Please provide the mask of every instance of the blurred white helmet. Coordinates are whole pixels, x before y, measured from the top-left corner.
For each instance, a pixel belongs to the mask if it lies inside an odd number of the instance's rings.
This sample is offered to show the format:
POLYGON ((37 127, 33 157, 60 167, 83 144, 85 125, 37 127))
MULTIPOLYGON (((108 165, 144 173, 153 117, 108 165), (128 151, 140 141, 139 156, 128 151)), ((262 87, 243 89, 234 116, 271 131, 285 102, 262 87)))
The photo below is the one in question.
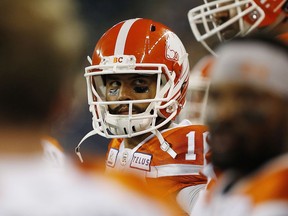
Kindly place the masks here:
POLYGON ((200 59, 197 63, 192 69, 190 75, 188 89, 186 97, 186 103, 184 107, 179 116, 179 121, 187 119, 193 124, 204 124, 205 111, 208 97, 208 93, 210 81, 209 76, 209 69, 212 63, 213 59, 213 55, 208 55, 200 59))

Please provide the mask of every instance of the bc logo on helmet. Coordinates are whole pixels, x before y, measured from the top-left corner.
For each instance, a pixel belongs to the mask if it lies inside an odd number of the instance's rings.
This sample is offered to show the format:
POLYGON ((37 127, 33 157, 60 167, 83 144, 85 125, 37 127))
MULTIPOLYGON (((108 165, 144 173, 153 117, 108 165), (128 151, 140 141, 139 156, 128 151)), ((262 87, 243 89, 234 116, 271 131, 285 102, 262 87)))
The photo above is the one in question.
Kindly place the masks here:
POLYGON ((113 62, 114 63, 122 63, 123 61, 123 57, 114 57, 113 62))

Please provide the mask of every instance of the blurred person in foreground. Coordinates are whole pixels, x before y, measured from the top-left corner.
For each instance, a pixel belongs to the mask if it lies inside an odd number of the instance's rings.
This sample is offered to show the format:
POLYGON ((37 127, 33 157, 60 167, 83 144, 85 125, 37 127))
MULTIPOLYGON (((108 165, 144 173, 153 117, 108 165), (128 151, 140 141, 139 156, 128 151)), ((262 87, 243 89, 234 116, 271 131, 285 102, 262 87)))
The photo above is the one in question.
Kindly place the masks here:
POLYGON ((254 37, 241 38, 222 44, 217 51, 218 57, 211 67, 211 82, 209 93, 207 111, 207 123, 209 127, 210 135, 208 143, 212 151, 212 162, 214 166, 220 168, 223 172, 218 180, 211 190, 201 195, 191 215, 196 216, 215 215, 219 216, 226 215, 240 216, 288 215, 288 191, 287 187, 288 171, 288 142, 287 138, 288 116, 288 91, 287 84, 288 50, 287 45, 281 41, 268 37, 252 36, 254 37))
POLYGON ((47 216, 66 215, 72 216, 89 215, 144 215, 169 215, 162 207, 162 203, 152 202, 152 198, 126 187, 112 179, 99 174, 91 175, 86 172, 82 172, 67 160, 64 167, 55 167, 53 161, 45 154, 42 143, 43 137, 49 133, 51 123, 67 110, 72 94, 73 79, 77 70, 80 66, 83 40, 83 28, 81 22, 77 19, 76 8, 72 0, 31 0, 27 1, 17 0, 1 0, 0 5, 1 18, 0 23, 0 126, 0 216, 16 215, 35 216, 43 215, 47 216))
MULTIPOLYGON (((205 162, 204 158, 207 129, 204 125, 191 125, 189 121, 184 120, 178 124, 173 123, 175 119, 181 111, 185 102, 189 73, 189 64, 186 51, 179 37, 167 27, 160 23, 147 19, 138 18, 123 21, 118 23, 105 32, 97 43, 90 62, 91 66, 86 67, 85 74, 87 81, 88 102, 93 116, 93 129, 82 141, 92 135, 97 134, 109 138, 113 138, 108 148, 106 163, 106 169, 107 173, 119 172, 137 176, 150 187, 156 187, 161 189, 164 197, 172 200, 175 205, 179 204, 187 214, 192 208, 200 190, 205 187, 206 179, 200 172, 205 162)), ((80 143, 75 152, 80 155, 80 143)))

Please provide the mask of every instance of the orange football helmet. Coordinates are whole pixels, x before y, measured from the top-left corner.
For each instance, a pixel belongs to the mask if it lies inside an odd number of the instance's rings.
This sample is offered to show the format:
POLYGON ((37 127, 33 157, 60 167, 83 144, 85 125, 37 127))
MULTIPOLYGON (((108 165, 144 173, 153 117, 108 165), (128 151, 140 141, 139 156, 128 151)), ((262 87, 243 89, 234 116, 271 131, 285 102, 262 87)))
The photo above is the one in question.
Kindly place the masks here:
POLYGON ((153 132, 175 118, 181 110, 184 103, 188 84, 189 72, 189 67, 188 56, 182 43, 175 33, 162 24, 148 19, 137 18, 124 21, 117 24, 104 33, 96 45, 90 64, 92 65, 85 68, 85 75, 87 83, 88 99, 88 103, 93 116, 93 127, 95 132, 107 138, 124 138, 137 136, 149 132, 153 132), (140 100, 106 101, 106 89, 104 76, 111 74, 125 74, 148 75, 152 74, 157 76, 157 88, 155 98, 140 100), (125 104, 129 107, 128 114, 123 115, 113 114, 109 112, 108 106, 114 104, 125 104), (133 114, 132 109, 133 105, 139 103, 150 103, 145 111, 141 113, 133 114), (161 117, 164 121, 156 121, 156 117, 161 117))
POLYGON ((215 55, 213 48, 214 45, 226 40, 228 40, 236 36, 244 36, 257 29, 270 29, 282 22, 288 15, 288 0, 212 0, 204 0, 204 4, 201 5, 192 9, 188 13, 188 19, 193 33, 197 41, 201 42, 205 48, 207 48, 211 53, 215 55))

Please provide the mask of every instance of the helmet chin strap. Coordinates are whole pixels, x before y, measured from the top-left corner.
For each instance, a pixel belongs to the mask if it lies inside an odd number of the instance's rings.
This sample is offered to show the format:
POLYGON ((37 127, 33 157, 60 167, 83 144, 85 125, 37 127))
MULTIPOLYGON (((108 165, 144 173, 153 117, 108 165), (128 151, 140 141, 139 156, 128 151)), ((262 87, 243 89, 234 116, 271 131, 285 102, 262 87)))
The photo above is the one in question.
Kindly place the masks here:
MULTIPOLYGON (((165 140, 162 135, 159 131, 159 130, 156 129, 151 131, 158 139, 160 143, 160 147, 162 151, 166 152, 173 158, 174 158, 178 155, 177 154, 171 147, 170 144, 166 141, 165 140)), ((98 131, 94 129, 86 134, 81 140, 75 149, 75 152, 76 154, 79 158, 82 163, 83 163, 83 159, 80 151, 80 147, 83 142, 88 138, 94 135, 98 134, 98 131)))
POLYGON ((162 151, 166 152, 173 158, 174 158, 178 155, 177 154, 171 147, 170 144, 166 141, 165 140, 160 132, 156 129, 157 130, 153 130, 152 133, 157 136, 158 139, 160 143, 160 147, 162 151))
MULTIPOLYGON (((160 147, 162 151, 166 152, 173 158, 174 158, 178 155, 177 154, 171 147, 170 144, 166 141, 165 140, 160 132, 156 129, 157 130, 153 130, 152 132, 158 139, 160 143, 160 147)), ((83 142, 83 141, 92 136, 96 134, 97 134, 97 132, 96 130, 92 130, 84 136, 75 149, 75 152, 76 154, 79 158, 81 162, 82 163, 83 163, 83 159, 80 151, 80 147, 83 142)))
POLYGON ((75 152, 76 154, 79 158, 81 162, 82 163, 83 163, 83 159, 80 151, 80 146, 83 142, 83 141, 92 136, 98 133, 97 132, 96 130, 95 130, 93 130, 91 131, 84 136, 75 149, 75 152))

